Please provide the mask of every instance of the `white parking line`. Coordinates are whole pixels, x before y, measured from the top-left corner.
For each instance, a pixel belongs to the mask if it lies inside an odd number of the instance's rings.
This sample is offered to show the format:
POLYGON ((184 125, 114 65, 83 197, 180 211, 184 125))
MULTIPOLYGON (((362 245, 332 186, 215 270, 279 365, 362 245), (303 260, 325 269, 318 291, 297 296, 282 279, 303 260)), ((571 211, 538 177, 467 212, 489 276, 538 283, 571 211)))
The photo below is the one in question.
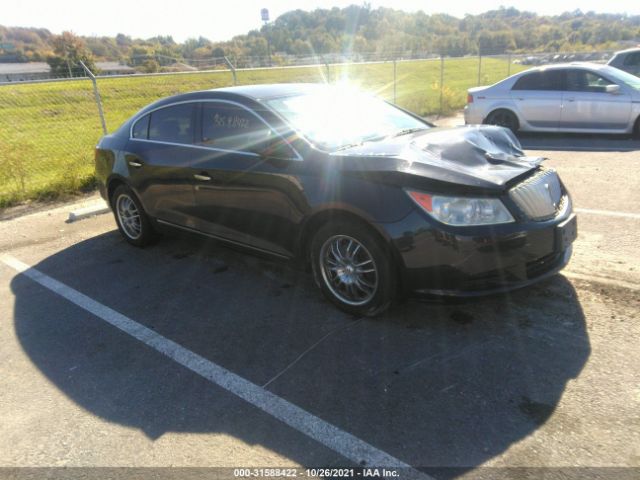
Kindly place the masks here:
POLYGON ((578 208, 574 208, 575 212, 580 213, 608 216, 621 217, 625 218, 640 219, 640 214, 636 213, 623 212, 604 210, 590 209, 578 208))
POLYGON ((67 300, 133 337, 218 386, 239 397, 261 410, 355 463, 369 467, 387 467, 404 469, 401 476, 434 480, 429 476, 414 469, 409 465, 329 423, 259 386, 202 357, 125 316, 9 255, 2 255, 0 259, 6 265, 67 300))

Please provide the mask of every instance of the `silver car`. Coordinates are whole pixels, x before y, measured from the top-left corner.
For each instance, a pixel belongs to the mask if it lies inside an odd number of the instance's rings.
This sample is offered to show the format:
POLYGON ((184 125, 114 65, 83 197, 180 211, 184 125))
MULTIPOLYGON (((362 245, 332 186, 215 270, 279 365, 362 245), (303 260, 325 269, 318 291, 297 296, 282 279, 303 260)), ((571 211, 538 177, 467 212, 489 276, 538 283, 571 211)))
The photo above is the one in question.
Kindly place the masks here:
POLYGON ((607 64, 610 66, 620 69, 637 76, 640 76, 640 47, 616 52, 607 64))
POLYGON ((465 124, 490 124, 503 126, 513 131, 635 134, 640 136, 640 78, 610 66, 584 63, 574 63, 533 68, 510 77, 491 86, 469 88, 465 116, 465 124))

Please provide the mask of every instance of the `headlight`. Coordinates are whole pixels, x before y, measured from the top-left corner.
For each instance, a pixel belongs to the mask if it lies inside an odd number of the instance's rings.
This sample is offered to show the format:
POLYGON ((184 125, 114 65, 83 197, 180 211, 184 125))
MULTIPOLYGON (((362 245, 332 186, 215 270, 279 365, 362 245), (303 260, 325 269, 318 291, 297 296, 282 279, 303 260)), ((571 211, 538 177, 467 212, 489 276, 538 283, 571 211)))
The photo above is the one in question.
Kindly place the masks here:
POLYGON ((407 192, 414 202, 435 219, 445 224, 457 226, 472 226, 507 223, 514 222, 514 218, 499 199, 491 198, 454 197, 429 194, 422 192, 408 190, 407 192))

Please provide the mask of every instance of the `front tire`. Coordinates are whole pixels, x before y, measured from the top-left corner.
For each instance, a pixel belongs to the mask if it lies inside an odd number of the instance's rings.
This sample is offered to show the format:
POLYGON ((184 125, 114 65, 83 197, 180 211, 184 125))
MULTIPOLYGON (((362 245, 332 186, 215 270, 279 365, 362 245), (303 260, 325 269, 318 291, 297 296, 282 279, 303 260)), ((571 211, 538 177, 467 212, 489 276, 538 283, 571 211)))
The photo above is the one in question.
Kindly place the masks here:
POLYGON ((116 188, 111 200, 114 214, 118 229, 127 242, 135 246, 142 247, 151 243, 155 240, 156 236, 151 220, 143 209, 142 205, 133 191, 125 185, 121 185, 116 188))
POLYGON ((519 130, 519 122, 515 114, 508 110, 504 109, 500 109, 494 111, 489 114, 485 120, 485 124, 500 126, 508 129, 515 133, 519 130))
POLYGON ((632 134, 632 138, 640 140, 640 118, 639 116, 635 123, 634 129, 632 134))
POLYGON ((367 226, 342 222, 335 224, 329 223, 320 228, 314 237, 311 246, 311 257, 314 279, 326 298, 343 311, 355 315, 375 316, 390 307, 395 294, 395 277, 392 262, 389 254, 375 234, 367 226))

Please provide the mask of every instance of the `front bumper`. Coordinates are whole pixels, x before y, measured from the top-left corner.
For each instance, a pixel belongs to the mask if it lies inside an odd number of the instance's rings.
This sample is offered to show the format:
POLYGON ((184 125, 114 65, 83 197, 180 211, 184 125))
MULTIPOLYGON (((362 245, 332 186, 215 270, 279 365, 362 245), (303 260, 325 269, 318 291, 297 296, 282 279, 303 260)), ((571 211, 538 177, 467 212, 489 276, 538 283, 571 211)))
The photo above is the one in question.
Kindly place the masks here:
POLYGON ((455 296, 477 296, 507 291, 525 287, 555 274, 565 267, 571 258, 572 248, 558 238, 558 226, 573 215, 569 206, 562 214, 551 220, 542 222, 532 222, 468 228, 450 227, 425 221, 423 213, 416 211, 394 226, 386 225, 401 267, 401 283, 406 291, 416 293, 455 296))

